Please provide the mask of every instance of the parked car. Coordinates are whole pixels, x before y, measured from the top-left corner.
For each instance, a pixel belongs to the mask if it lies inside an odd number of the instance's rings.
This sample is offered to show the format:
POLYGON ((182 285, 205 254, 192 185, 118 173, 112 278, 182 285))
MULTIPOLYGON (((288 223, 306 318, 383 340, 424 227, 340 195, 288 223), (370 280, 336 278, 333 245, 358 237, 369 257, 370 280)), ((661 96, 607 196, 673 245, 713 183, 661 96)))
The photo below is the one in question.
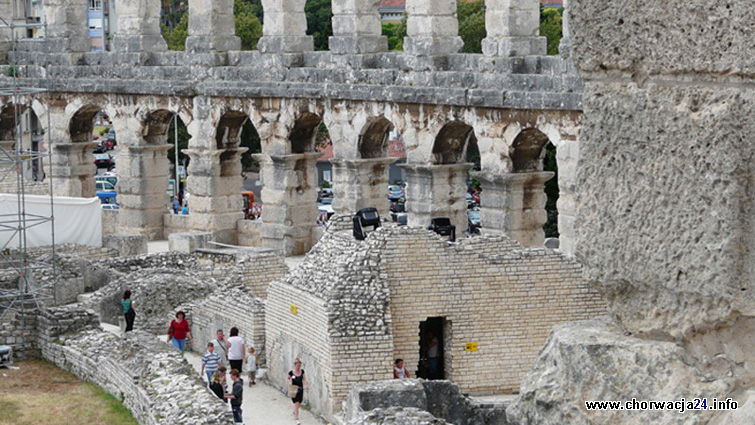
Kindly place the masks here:
POLYGON ((481 215, 479 209, 472 209, 467 211, 468 219, 469 233, 474 235, 476 234, 480 234, 481 224, 481 215))
POLYGON ((98 144, 94 147, 93 152, 93 153, 98 154, 105 153, 108 149, 106 144, 104 140, 100 140, 98 144))
POLYGON ((112 187, 115 187, 117 183, 118 180, 117 175, 111 172, 108 172, 103 174, 95 176, 95 180, 99 182, 100 181, 104 181, 108 182, 114 186, 112 187))
POLYGON ((97 168, 104 168, 110 170, 115 167, 115 163, 111 155, 106 153, 96 154, 95 157, 94 162, 97 168))
POLYGON ((99 192, 115 192, 115 185, 106 180, 97 180, 96 183, 96 190, 99 192))
POLYGON ((319 203, 324 199, 332 199, 334 196, 333 190, 330 188, 321 188, 318 192, 317 202, 319 203))
POLYGON ((318 212, 321 213, 326 213, 328 218, 329 219, 334 213, 335 212, 332 206, 333 200, 332 196, 329 198, 322 198, 319 203, 318 206, 318 212))
POLYGON ((101 208, 104 210, 119 210, 120 208, 118 204, 101 204, 101 208))
POLYGON ((117 145, 116 136, 114 128, 110 128, 110 129, 106 137, 106 140, 111 144, 111 148, 116 145, 117 145))
POLYGON ((95 194, 99 199, 101 203, 101 205, 113 205, 113 204, 117 205, 117 201, 116 199, 117 195, 115 192, 107 191, 99 191, 95 194))
POLYGON ((388 192, 387 196, 390 201, 398 201, 401 199, 405 199, 405 191, 403 187, 399 185, 389 185, 388 192))

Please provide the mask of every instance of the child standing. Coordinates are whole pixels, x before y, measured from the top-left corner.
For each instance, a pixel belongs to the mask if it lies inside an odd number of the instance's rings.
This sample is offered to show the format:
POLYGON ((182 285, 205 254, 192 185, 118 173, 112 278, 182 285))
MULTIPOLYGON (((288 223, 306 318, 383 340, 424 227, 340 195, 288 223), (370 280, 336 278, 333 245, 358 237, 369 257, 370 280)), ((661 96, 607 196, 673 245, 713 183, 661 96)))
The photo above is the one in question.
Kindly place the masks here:
POLYGON ((249 353, 246 359, 247 365, 247 371, 249 375, 249 379, 250 381, 249 386, 255 385, 256 373, 257 365, 256 361, 255 348, 251 346, 248 351, 249 353))
POLYGON ((214 345, 211 341, 207 346, 207 352, 202 356, 201 361, 202 363, 200 375, 204 375, 206 373, 208 385, 211 385, 215 371, 217 371, 219 366, 220 360, 220 356, 214 352, 214 345))

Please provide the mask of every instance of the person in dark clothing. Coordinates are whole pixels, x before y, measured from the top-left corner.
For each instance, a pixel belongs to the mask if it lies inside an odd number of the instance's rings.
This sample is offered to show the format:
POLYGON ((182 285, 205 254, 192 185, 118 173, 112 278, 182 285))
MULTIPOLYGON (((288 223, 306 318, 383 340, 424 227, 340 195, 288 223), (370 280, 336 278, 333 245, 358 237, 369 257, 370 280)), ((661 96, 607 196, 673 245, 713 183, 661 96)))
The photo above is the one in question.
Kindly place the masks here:
POLYGON ((133 306, 133 300, 131 300, 131 290, 126 290, 123 295, 123 298, 121 302, 126 322, 125 332, 129 332, 133 330, 133 326, 135 318, 135 312, 133 306))
POLYGON ((240 371, 236 369, 232 369, 230 373, 233 382, 232 391, 233 392, 225 394, 225 398, 230 400, 230 401, 235 423, 241 423, 243 422, 241 405, 243 400, 243 380, 240 376, 240 371))
POLYGON ((225 402, 225 396, 224 398, 225 392, 224 384, 225 378, 225 369, 221 372, 219 369, 214 372, 212 381, 210 385, 210 390, 218 397, 225 402))
POLYGON ((296 357, 294 364, 294 369, 288 372, 288 380, 289 388, 294 386, 297 387, 295 396, 291 398, 294 405, 294 415, 297 425, 299 425, 299 411, 303 401, 304 389, 308 389, 308 382, 303 369, 302 368, 302 363, 300 359, 296 357))

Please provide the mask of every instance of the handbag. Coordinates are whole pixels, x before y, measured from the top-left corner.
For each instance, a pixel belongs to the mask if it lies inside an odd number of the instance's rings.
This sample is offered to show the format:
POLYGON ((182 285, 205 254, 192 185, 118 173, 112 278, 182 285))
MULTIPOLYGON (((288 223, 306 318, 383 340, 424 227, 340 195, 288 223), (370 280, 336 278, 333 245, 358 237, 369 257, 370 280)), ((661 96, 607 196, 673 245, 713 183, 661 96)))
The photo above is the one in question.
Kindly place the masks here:
POLYGON ((297 395, 300 387, 296 385, 289 385, 288 390, 288 397, 294 399, 292 398, 296 398, 297 395))

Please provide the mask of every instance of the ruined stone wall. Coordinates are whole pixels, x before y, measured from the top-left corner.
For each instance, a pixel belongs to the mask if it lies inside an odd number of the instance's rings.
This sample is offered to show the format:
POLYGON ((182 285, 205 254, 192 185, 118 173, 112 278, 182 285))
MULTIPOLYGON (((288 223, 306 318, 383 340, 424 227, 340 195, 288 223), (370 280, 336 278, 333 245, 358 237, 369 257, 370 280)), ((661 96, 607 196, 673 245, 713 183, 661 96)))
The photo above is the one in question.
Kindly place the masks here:
MULTIPOLYGON (((265 339, 265 306, 264 301, 256 297, 246 288, 230 288, 220 290, 207 297, 188 304, 183 305, 177 308, 185 311, 191 327, 193 339, 191 348, 198 353, 204 354, 207 343, 216 338, 216 330, 221 329, 229 336, 230 327, 238 327, 240 336, 244 338, 247 348, 255 347, 258 362, 264 366, 266 360, 265 339)), ((167 320, 173 315, 166 315, 167 320)))
POLYGON ((230 413, 225 405, 206 389, 205 385, 178 351, 171 349, 167 344, 159 344, 151 334, 137 331, 121 337, 96 329, 97 321, 93 312, 88 312, 75 305, 51 309, 40 317, 39 344, 43 357, 84 380, 94 383, 123 402, 140 424, 152 425, 184 424, 188 425, 213 424, 227 424, 231 422, 230 413))
POLYGON ((9 311, 5 312, 0 323, 0 345, 12 346, 14 360, 24 360, 38 355, 36 335, 37 321, 37 309, 34 301, 24 301, 22 300, 14 305, 16 311, 9 311))
POLYGON ((444 335, 446 376, 458 385, 466 393, 489 393, 516 392, 523 377, 530 367, 553 326, 571 320, 595 317, 605 313, 605 303, 598 293, 582 278, 580 265, 555 252, 544 249, 513 249, 517 245, 507 238, 462 240, 456 245, 450 245, 435 235, 418 229, 397 229, 391 234, 381 255, 381 269, 390 286, 394 347, 394 356, 405 360, 406 366, 415 377, 419 360, 419 324, 431 317, 446 317, 449 333, 444 335), (465 351, 465 343, 478 343, 478 351, 465 351))
POLYGON ((254 297, 266 298, 267 288, 271 282, 284 276, 289 270, 283 258, 278 252, 271 250, 250 248, 236 251, 231 254, 221 255, 212 251, 199 251, 194 254, 199 264, 204 264, 208 261, 212 263, 216 269, 230 277, 230 273, 234 275, 233 282, 240 284, 249 288, 254 297))

